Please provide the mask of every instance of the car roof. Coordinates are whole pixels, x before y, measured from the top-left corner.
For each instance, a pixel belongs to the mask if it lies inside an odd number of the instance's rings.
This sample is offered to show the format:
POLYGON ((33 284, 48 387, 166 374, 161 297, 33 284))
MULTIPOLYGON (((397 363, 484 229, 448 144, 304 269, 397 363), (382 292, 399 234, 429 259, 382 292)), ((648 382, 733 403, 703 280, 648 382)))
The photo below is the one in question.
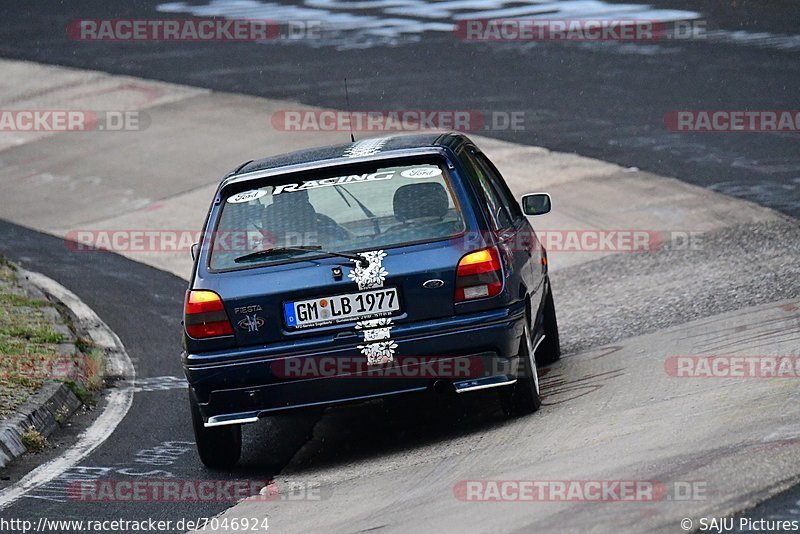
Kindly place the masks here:
POLYGON ((317 166, 321 163, 337 164, 345 162, 365 161, 391 156, 393 152, 399 155, 414 155, 415 150, 420 153, 429 153, 431 148, 448 148, 454 150, 470 140, 462 134, 453 132, 371 138, 344 144, 303 150, 269 157, 245 163, 227 175, 222 182, 233 181, 243 175, 253 173, 262 174, 258 171, 270 171, 286 167, 317 166))

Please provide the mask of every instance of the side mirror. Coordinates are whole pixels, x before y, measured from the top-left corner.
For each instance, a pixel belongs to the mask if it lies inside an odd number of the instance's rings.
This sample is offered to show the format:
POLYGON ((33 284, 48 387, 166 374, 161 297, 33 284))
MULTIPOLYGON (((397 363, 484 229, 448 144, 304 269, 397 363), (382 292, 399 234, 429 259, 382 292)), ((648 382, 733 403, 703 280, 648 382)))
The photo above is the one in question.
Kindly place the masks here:
POLYGON ((527 194, 522 197, 522 204, 523 212, 527 215, 542 215, 551 212, 551 199, 548 193, 537 193, 535 194, 527 194))
POLYGON ((191 253, 192 259, 196 261, 200 245, 200 244, 201 243, 197 242, 192 244, 190 249, 191 253))

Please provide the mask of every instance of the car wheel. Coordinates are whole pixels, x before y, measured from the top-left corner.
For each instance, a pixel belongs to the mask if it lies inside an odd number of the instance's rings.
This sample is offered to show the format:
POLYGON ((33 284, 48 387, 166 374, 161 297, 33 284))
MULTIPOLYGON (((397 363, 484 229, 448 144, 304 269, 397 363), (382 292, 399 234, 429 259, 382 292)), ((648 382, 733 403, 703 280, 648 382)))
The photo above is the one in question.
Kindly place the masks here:
POLYGON ((240 457, 242 440, 240 424, 208 428, 204 427, 203 420, 196 402, 190 393, 190 403, 193 427, 199 457, 204 465, 212 469, 222 469, 229 468, 236 464, 240 457))
POLYGON ((520 360, 517 381, 513 386, 504 387, 500 392, 501 403, 504 411, 508 414, 518 414, 522 415, 536 412, 541 405, 539 382, 535 355, 533 348, 533 340, 526 324, 521 341, 519 355, 520 360))
POLYGON ((552 293, 549 283, 543 311, 543 333, 545 337, 541 343, 537 351, 538 356, 537 361, 540 366, 548 365, 554 363, 560 359, 561 353, 558 327, 555 308, 552 293))

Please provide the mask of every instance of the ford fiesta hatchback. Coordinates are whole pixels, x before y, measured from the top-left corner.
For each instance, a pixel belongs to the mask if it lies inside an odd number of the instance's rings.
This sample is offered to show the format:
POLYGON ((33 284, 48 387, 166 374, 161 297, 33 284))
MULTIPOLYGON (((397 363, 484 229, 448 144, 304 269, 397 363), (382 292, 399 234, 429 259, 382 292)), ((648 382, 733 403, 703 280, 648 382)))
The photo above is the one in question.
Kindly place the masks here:
POLYGON ((223 468, 238 462, 241 446, 241 425, 290 409, 346 403, 434 389, 462 394, 495 387, 507 412, 532 413, 540 406, 537 366, 560 358, 557 322, 548 275, 546 255, 525 215, 539 215, 551 210, 548 194, 525 195, 520 208, 497 169, 466 136, 452 133, 374 139, 247 162, 224 178, 218 188, 205 223, 202 242, 193 249, 195 264, 185 303, 183 364, 189 384, 192 419, 200 458, 208 467, 223 468))

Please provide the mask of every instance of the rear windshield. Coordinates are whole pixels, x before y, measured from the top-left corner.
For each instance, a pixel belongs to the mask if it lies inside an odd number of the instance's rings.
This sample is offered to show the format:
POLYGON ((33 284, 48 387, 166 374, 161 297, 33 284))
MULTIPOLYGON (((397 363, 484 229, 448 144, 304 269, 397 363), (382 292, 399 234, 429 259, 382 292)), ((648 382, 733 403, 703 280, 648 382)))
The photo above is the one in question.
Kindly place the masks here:
POLYGON ((464 223, 444 168, 437 162, 381 167, 362 174, 325 175, 281 183, 240 192, 229 196, 224 200, 210 255, 210 268, 217 270, 320 256, 321 250, 287 250, 287 247, 307 247, 339 252, 373 250, 416 242, 446 238, 464 232, 464 223), (242 256, 267 249, 276 249, 249 259, 242 256))

